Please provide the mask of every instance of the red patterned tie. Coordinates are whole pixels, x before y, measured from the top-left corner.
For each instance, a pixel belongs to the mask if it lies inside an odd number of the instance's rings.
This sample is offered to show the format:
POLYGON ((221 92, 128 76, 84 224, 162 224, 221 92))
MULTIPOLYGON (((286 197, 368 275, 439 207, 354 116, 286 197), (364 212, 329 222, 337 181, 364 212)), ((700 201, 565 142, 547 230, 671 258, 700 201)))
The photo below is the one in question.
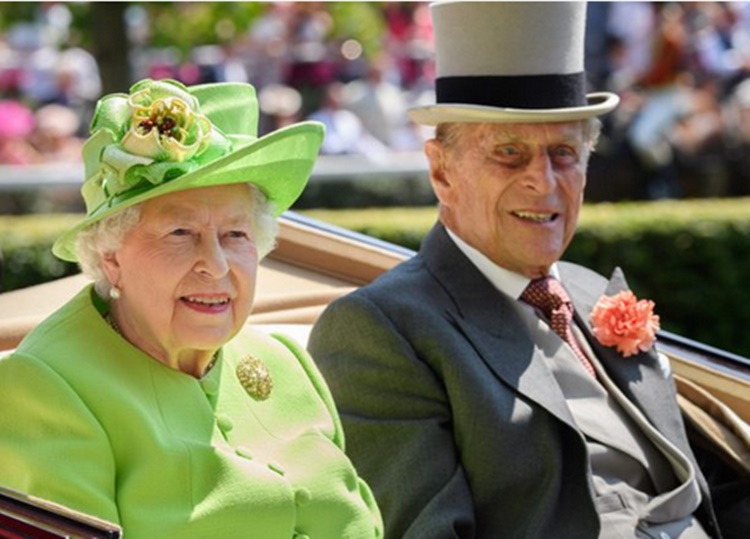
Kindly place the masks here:
POLYGON ((569 297, 559 281, 553 277, 547 277, 532 280, 519 298, 544 313, 551 329, 563 339, 572 349, 587 371, 591 376, 596 377, 594 367, 581 349, 572 332, 571 324, 573 317, 573 307, 569 297))

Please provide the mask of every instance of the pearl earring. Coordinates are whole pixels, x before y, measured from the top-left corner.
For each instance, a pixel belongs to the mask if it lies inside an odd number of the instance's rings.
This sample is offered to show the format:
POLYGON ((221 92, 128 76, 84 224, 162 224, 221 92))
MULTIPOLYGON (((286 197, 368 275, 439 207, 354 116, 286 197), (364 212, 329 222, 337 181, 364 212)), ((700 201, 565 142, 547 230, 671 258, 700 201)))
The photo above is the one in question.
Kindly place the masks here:
POLYGON ((113 285, 110 289, 109 292, 109 296, 112 300, 116 300, 120 298, 121 296, 121 290, 117 287, 113 285))

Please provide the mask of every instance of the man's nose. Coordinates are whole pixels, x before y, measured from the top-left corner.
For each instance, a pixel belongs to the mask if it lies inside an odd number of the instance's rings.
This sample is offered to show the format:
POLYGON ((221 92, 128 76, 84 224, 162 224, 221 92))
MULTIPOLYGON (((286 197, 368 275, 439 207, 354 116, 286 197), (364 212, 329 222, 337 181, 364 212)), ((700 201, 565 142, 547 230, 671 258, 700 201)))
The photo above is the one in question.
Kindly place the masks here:
POLYGON ((527 173, 523 184, 528 188, 543 194, 549 193, 554 189, 556 182, 556 178, 554 169, 551 158, 548 154, 544 153, 535 156, 530 162, 527 168, 527 173))

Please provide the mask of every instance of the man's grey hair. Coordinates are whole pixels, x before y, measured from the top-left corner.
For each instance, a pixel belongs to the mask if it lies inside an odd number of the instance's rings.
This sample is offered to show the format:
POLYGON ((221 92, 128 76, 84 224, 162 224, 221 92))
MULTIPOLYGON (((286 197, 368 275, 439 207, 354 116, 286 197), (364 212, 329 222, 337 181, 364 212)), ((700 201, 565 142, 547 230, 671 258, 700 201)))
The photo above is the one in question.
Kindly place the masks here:
MULTIPOLYGON (((472 123, 464 122, 446 122, 437 124, 435 131, 435 139, 447 148, 456 148, 461 137, 462 128, 468 125, 472 125, 472 123)), ((589 153, 593 151, 600 136, 602 124, 598 118, 594 117, 582 121, 584 141, 589 151, 589 153)), ((473 125, 480 125, 478 123, 473 125)))
MULTIPOLYGON (((83 273, 94 281, 95 290, 102 298, 108 298, 111 286, 103 270, 102 261, 107 254, 119 250, 126 236, 140 221, 142 203, 121 210, 85 228, 77 235, 74 248, 79 265, 83 273)), ((278 222, 275 216, 275 207, 256 186, 247 183, 252 195, 252 204, 249 210, 253 238, 260 260, 274 249, 278 232, 278 222)))

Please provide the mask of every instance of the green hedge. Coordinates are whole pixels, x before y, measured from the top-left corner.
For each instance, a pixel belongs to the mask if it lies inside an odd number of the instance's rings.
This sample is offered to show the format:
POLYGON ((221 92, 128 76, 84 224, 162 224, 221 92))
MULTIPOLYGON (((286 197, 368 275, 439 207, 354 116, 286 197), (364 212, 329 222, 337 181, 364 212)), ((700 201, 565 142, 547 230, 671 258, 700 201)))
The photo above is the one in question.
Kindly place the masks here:
MULTIPOLYGON (((584 207, 578 233, 564 257, 608 275, 618 264, 625 271, 629 281, 638 296, 653 299, 665 329, 732 352, 750 356, 750 302, 750 288, 743 279, 750 274, 750 199, 713 200, 589 205, 584 207)), ((31 285, 76 272, 75 266, 57 261, 49 252, 49 246, 58 233, 77 220, 79 216, 58 216, 0 217, 0 247, 5 257, 5 270, 0 285, 4 291, 31 285)), ((437 213, 434 208, 388 208, 355 210, 304 210, 304 214, 415 249, 435 221, 437 213)))
POLYGON ((0 250, 3 260, 3 269, 0 278, 0 292, 23 288, 65 276, 77 273, 78 269, 76 264, 61 261, 51 254, 50 248, 55 239, 61 232, 80 220, 81 215, 46 215, 0 216, 0 250))

